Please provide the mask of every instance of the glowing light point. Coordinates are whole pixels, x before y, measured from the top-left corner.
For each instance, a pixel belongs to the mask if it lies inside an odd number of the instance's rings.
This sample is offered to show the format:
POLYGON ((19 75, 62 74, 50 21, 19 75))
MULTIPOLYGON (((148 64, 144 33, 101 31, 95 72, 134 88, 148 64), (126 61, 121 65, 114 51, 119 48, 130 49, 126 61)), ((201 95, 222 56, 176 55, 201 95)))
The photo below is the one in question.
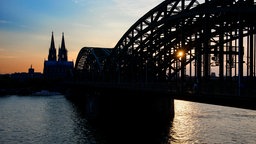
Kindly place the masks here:
POLYGON ((184 53, 181 49, 180 51, 177 52, 177 57, 179 58, 183 57, 184 53))

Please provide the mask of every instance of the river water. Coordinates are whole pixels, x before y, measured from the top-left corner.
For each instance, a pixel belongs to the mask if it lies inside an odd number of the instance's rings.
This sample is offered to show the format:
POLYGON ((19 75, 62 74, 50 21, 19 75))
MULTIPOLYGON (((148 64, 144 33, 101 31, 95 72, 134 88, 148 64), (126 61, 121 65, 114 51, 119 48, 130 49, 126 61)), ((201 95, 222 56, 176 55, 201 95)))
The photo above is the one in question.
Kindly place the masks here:
MULTIPOLYGON (((17 143, 22 144, 47 143, 66 143, 97 144, 106 143, 105 138, 101 135, 87 122, 86 118, 74 104, 61 95, 43 97, 39 96, 10 96, 0 97, 0 144, 12 144, 17 143)), ((177 100, 175 100, 175 116, 169 129, 168 139, 168 143, 239 143, 252 144, 256 142, 256 111, 252 110, 243 109, 220 106, 177 100)), ((126 141, 125 139, 121 140, 120 144, 126 141)))

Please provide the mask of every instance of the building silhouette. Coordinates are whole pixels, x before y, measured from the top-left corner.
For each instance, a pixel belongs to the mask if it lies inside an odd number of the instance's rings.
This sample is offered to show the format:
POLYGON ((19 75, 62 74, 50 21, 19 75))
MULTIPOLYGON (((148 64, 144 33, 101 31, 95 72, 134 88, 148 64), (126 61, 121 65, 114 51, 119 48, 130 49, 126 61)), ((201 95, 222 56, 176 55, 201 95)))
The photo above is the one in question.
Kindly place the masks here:
POLYGON ((43 78, 43 74, 39 72, 35 72, 34 67, 33 69, 32 64, 28 70, 28 72, 17 72, 10 74, 10 78, 19 82, 28 82, 30 80, 42 80, 43 78))
POLYGON ((51 79, 64 79, 71 78, 73 75, 74 64, 73 61, 68 61, 67 49, 66 48, 65 44, 64 33, 62 33, 62 39, 60 48, 58 50, 58 58, 57 56, 54 39, 54 35, 52 31, 51 41, 49 51, 48 58, 49 59, 44 61, 44 68, 43 73, 46 78, 51 79))

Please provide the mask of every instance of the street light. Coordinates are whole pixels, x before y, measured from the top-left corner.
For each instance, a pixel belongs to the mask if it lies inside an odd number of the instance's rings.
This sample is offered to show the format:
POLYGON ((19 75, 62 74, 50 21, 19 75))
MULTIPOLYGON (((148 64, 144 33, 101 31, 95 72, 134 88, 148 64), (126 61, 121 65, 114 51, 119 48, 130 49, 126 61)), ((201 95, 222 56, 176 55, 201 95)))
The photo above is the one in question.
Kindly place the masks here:
POLYGON ((177 56, 178 58, 182 58, 184 55, 184 51, 182 50, 178 50, 177 52, 177 56))
MULTIPOLYGON (((177 60, 178 58, 177 64, 181 63, 181 64, 180 68, 177 68, 181 70, 181 74, 180 85, 180 95, 183 95, 184 91, 184 86, 183 84, 185 75, 185 71, 183 67, 184 67, 185 54, 184 50, 180 49, 179 48, 176 52, 177 60)), ((179 71, 177 74, 179 75, 179 71)))

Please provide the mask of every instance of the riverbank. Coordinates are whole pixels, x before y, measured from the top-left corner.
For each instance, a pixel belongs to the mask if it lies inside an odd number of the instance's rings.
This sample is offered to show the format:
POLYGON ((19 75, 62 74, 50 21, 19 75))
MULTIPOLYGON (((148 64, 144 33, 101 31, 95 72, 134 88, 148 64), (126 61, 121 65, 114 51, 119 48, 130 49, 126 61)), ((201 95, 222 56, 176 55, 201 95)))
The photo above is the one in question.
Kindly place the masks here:
POLYGON ((0 96, 13 95, 21 95, 19 96, 26 95, 30 95, 34 93, 39 92, 43 90, 46 90, 50 92, 56 92, 63 93, 65 89, 65 88, 62 87, 62 81, 54 81, 43 79, 33 79, 25 81, 16 80, 8 77, 5 77, 0 79, 0 96))
POLYGON ((194 102, 204 103, 217 105, 233 107, 241 108, 246 109, 256 110, 256 97, 254 96, 235 96, 213 95, 207 94, 209 95, 203 95, 197 96, 193 95, 175 96, 174 99, 181 100, 189 101, 194 102))

